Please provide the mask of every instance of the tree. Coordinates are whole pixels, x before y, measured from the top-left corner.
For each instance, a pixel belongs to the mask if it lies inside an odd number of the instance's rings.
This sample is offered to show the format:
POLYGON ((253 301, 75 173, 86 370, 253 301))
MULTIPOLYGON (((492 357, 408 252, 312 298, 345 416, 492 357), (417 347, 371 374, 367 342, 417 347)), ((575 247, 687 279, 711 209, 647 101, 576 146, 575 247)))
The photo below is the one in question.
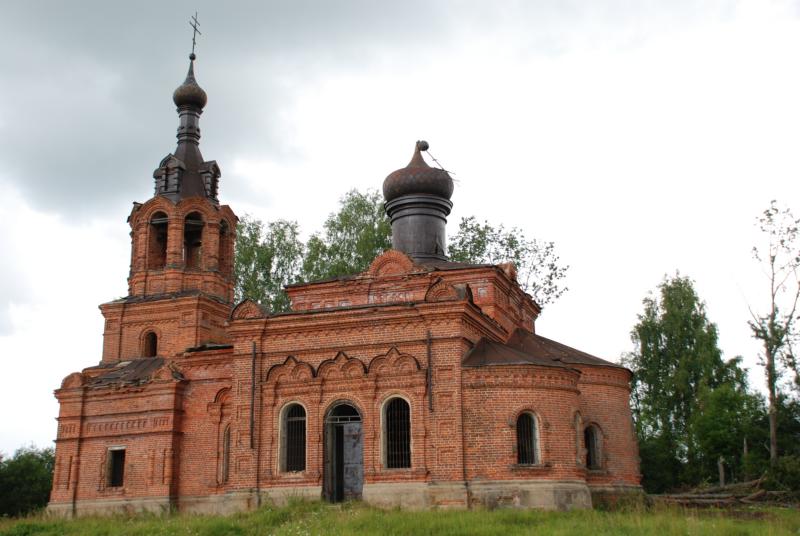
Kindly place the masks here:
POLYGON ((308 280, 316 280, 358 273, 364 271, 376 256, 391 247, 391 226, 385 213, 381 194, 373 189, 363 193, 351 189, 340 201, 339 211, 329 215, 324 224, 324 232, 311 235, 307 244, 307 253, 302 265, 303 279, 308 280))
POLYGON ((299 228, 297 222, 280 220, 266 224, 245 214, 237 226, 237 238, 234 263, 235 297, 237 301, 248 298, 265 305, 274 313, 289 310, 289 300, 283 287, 298 280, 303 257, 304 247, 299 238, 299 228))
POLYGON ((707 389, 713 389, 732 380, 738 361, 724 363, 718 346, 716 326, 707 319, 704 304, 695 292, 692 280, 678 275, 664 280, 659 287, 659 297, 651 295, 643 299, 644 311, 630 334, 636 350, 625 357, 624 362, 633 371, 632 402, 637 434, 640 442, 644 484, 649 491, 659 491, 683 483, 692 483, 698 479, 698 445, 695 427, 691 426, 694 415, 698 410, 699 397, 707 389), (660 481, 648 481, 657 470, 667 468, 660 481))
MULTIPOLYGON (((311 281, 360 273, 366 270, 375 257, 391 247, 391 225, 385 213, 381 194, 373 189, 363 193, 353 189, 340 198, 339 210, 328 215, 322 231, 312 234, 305 245, 300 241, 298 223, 280 220, 266 224, 249 216, 243 217, 238 226, 234 268, 236 300, 247 298, 268 305, 274 312, 289 310, 289 301, 282 286, 301 280, 311 281)), ((542 305, 553 302, 567 290, 562 281, 568 267, 560 265, 553 243, 530 240, 517 228, 506 231, 502 225, 495 227, 486 222, 479 225, 474 217, 462 219, 458 232, 450 242, 450 257, 453 261, 476 263, 498 263, 512 261, 517 265, 519 283, 542 305)))
POLYGON ((759 228, 766 235, 763 247, 753 247, 753 256, 762 265, 769 283, 769 305, 766 313, 758 314, 751 310, 751 319, 749 323, 753 336, 761 342, 763 347, 762 359, 764 364, 768 391, 770 443, 770 464, 774 466, 778 459, 778 383, 780 372, 777 365, 781 364, 794 373, 795 387, 800 386, 800 374, 793 350, 793 344, 796 338, 797 305, 800 298, 800 241, 799 220, 795 218, 789 209, 779 207, 774 199, 758 219, 759 228))
POLYGON ((0 461, 0 516, 17 516, 45 506, 48 501, 52 483, 54 463, 54 454, 52 448, 38 449, 32 446, 18 449, 13 457, 0 461))
POLYGON ((735 371, 731 378, 713 389, 703 386, 700 391, 697 404, 690 423, 692 435, 696 440, 698 465, 697 472, 700 478, 707 477, 716 473, 718 460, 722 459, 729 472, 731 481, 738 476, 745 479, 755 474, 752 470, 753 458, 747 459, 748 452, 753 451, 761 458, 760 445, 763 428, 761 421, 766 412, 762 398, 748 391, 746 379, 746 371, 740 367, 740 357, 728 363, 735 371))
POLYGON ((525 291, 530 293, 541 306, 554 302, 567 290, 562 281, 569 267, 560 265, 553 242, 540 242, 535 239, 528 239, 522 231, 516 227, 506 230, 503 225, 493 226, 486 221, 479 223, 474 216, 461 219, 458 231, 449 241, 448 250, 450 260, 458 262, 497 264, 510 261, 516 265, 519 283, 525 291))

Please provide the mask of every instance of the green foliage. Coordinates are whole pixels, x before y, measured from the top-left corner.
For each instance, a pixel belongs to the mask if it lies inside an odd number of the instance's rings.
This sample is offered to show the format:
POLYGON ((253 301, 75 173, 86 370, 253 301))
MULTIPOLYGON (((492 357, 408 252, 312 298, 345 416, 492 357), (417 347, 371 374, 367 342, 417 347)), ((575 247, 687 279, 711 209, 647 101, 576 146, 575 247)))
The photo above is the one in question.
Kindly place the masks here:
POLYGON ((181 515, 160 517, 148 516, 97 518, 81 518, 74 520, 33 519, 0 521, 0 536, 22 535, 57 536, 147 536, 155 534, 169 536, 258 535, 262 534, 291 535, 304 534, 377 535, 383 536, 417 534, 466 535, 513 535, 542 534, 567 536, 575 534, 665 536, 690 534, 699 536, 727 534, 748 535, 766 534, 781 535, 796 534, 800 527, 800 514, 795 510, 768 510, 748 511, 746 518, 729 517, 724 511, 697 512, 669 509, 604 512, 593 510, 562 512, 510 509, 489 510, 475 509, 466 511, 438 510, 415 512, 396 510, 382 510, 359 503, 332 505, 319 502, 294 502, 290 506, 281 508, 266 506, 256 511, 226 517, 181 515))
MULTIPOLYGON (((658 297, 651 295, 643 300, 644 310, 631 334, 636 350, 625 358, 625 363, 633 372, 632 398, 634 417, 641 450, 643 484, 648 491, 663 491, 680 485, 695 484, 701 479, 710 477, 708 463, 715 462, 723 449, 712 419, 733 416, 729 414, 722 415, 721 403, 737 403, 730 410, 743 415, 749 410, 741 405, 752 401, 741 394, 747 389, 738 358, 724 363, 717 342, 717 328, 707 318, 704 304, 697 295, 691 279, 677 275, 662 281, 658 297), (728 385, 732 391, 714 392, 718 387, 728 385), (710 417, 702 412, 704 406, 710 413, 710 417)), ((736 427, 725 439, 744 432, 736 427)), ((744 435, 738 435, 736 445, 742 445, 744 435)))
MULTIPOLYGON (((364 193, 352 189, 342 197, 337 211, 329 214, 321 231, 311 235, 305 245, 300 241, 298 223, 280 220, 266 224, 249 216, 243 217, 238 226, 234 267, 236 300, 247 298, 266 305, 274 312, 289 310, 289 300, 282 287, 300 280, 311 281, 356 274, 366 270, 375 257, 391 247, 391 225, 384 211, 382 195, 372 189, 364 193)), ((450 259, 459 262, 496 264, 512 260, 517 267, 519 284, 542 305, 554 302, 568 289, 562 284, 568 267, 561 265, 553 243, 527 239, 520 229, 506 230, 502 225, 495 227, 486 222, 481 224, 472 217, 462 219, 459 230, 449 243, 450 259)))
POLYGON ((52 448, 38 449, 34 447, 25 447, 17 450, 12 458, 0 460, 0 515, 7 516, 15 516, 27 513, 47 505, 52 484, 52 480, 54 464, 54 453, 52 448))
POLYGON ((234 266, 235 294, 236 301, 248 298, 265 305, 274 313, 289 310, 289 300, 284 290, 284 286, 297 281, 303 256, 304 247, 299 238, 299 228, 297 222, 279 220, 266 224, 245 214, 237 226, 237 237, 234 266))
POLYGON ((763 435, 764 428, 759 426, 766 414, 763 399, 747 391, 746 385, 727 381, 713 389, 705 387, 701 390, 696 410, 689 425, 697 442, 697 472, 700 479, 717 473, 717 461, 721 456, 729 472, 728 479, 746 480, 760 475, 752 466, 754 461, 752 457, 748 460, 744 460, 744 444, 748 441, 748 449, 762 449, 759 440, 763 435))
POLYGON ((311 235, 307 244, 307 253, 302 265, 303 278, 309 281, 354 274, 364 271, 376 256, 391 247, 391 227, 383 207, 382 196, 378 191, 370 190, 364 193, 352 189, 340 201, 339 211, 330 214, 324 224, 324 232, 311 235))
POLYGON ((562 281, 569 267, 560 265, 553 242, 540 242, 535 239, 528 239, 521 230, 515 227, 507 231, 503 225, 493 226, 486 221, 479 223, 474 216, 461 219, 458 232, 450 239, 448 246, 449 258, 454 262, 497 264, 511 261, 516 265, 519 283, 524 290, 532 295, 539 305, 544 305, 554 302, 567 290, 562 281))
POLYGON ((768 470, 766 485, 772 489, 784 490, 796 492, 800 492, 800 456, 784 456, 779 458, 776 464, 768 470))

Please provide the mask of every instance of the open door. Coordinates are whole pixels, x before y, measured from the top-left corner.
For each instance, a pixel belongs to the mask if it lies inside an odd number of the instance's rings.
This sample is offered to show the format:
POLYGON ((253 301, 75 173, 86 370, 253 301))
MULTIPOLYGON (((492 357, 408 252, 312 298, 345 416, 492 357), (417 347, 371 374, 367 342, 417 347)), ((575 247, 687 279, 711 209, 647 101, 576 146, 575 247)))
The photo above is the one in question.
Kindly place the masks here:
POLYGON ((333 503, 361 498, 363 485, 363 435, 361 418, 357 410, 351 404, 343 403, 334 407, 329 413, 325 420, 324 471, 324 483, 323 487, 325 498, 333 503))

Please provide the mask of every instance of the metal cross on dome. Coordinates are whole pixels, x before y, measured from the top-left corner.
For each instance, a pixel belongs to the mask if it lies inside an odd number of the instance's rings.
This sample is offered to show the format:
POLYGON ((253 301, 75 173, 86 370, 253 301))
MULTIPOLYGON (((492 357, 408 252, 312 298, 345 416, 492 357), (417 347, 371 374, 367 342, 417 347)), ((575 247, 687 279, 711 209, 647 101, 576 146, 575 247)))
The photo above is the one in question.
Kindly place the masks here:
POLYGON ((191 17, 190 25, 193 29, 192 50, 191 54, 194 55, 195 53, 196 39, 196 35, 198 34, 202 35, 198 28, 199 24, 197 17, 197 10, 194 15, 195 16, 191 17))

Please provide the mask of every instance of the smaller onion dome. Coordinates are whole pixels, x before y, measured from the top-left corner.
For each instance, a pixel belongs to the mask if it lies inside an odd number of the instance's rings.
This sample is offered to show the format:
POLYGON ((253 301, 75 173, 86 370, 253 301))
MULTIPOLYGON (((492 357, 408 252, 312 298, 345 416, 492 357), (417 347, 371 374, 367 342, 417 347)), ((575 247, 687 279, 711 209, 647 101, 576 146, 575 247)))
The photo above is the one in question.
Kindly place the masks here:
POLYGON ((202 109, 207 104, 207 96, 205 91, 198 85, 193 73, 193 63, 195 59, 195 53, 190 54, 190 64, 186 79, 173 93, 173 100, 176 106, 190 106, 202 109))
POLYGON ((425 141, 417 141, 413 157, 408 165, 404 168, 398 169, 387 176, 383 184, 384 201, 389 202, 401 196, 409 194, 426 194, 439 196, 449 200, 452 195, 454 188, 453 180, 445 170, 429 166, 421 156, 421 151, 427 151, 430 145, 425 141))

